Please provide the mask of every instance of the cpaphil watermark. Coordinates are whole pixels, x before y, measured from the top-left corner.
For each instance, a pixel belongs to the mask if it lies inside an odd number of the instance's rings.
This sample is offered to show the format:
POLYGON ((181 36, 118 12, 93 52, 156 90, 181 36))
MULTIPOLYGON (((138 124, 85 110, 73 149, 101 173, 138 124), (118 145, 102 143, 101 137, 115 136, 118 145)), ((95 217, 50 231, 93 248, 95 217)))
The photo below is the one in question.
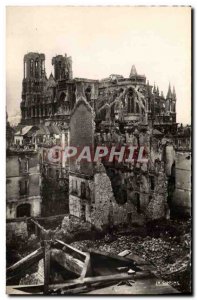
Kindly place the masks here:
POLYGON ((115 161, 119 163, 125 162, 127 163, 131 163, 135 161, 142 163, 148 163, 148 152, 146 146, 130 146, 132 145, 126 146, 115 146, 110 146, 112 147, 104 146, 98 146, 94 147, 90 146, 77 147, 73 146, 67 146, 64 148, 60 146, 55 146, 50 149, 48 154, 48 158, 50 162, 56 163, 62 160, 66 161, 71 160, 76 160, 77 162, 86 161, 90 163, 95 163, 102 160, 109 162, 113 162, 115 161))

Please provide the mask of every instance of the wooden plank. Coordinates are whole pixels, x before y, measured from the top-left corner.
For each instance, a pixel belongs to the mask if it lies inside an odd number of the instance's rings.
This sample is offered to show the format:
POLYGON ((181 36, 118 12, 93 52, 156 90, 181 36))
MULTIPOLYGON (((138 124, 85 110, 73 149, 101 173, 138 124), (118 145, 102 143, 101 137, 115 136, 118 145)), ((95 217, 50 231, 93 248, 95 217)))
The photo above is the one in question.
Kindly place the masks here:
POLYGON ((48 287, 52 290, 56 290, 66 288, 74 288, 79 286, 88 284, 89 285, 97 283, 103 283, 120 281, 125 280, 135 280, 143 278, 151 277, 153 275, 149 272, 137 272, 139 273, 128 275, 130 274, 124 273, 116 274, 104 276, 87 277, 83 279, 79 278, 80 279, 75 279, 71 281, 67 281, 67 282, 63 284, 59 284, 51 285, 48 287))
MULTIPOLYGON (((105 276, 114 274, 121 273, 115 268, 110 268, 103 266, 97 266, 99 267, 95 267, 94 270, 94 274, 98 276, 105 276)), ((128 267, 123 267, 126 268, 128 269, 128 267)), ((124 271, 125 273, 125 268, 124 271)))
POLYGON ((32 219, 29 220, 34 223, 42 232, 47 234, 48 231, 36 221, 32 219))
POLYGON ((81 286, 73 289, 63 290, 62 290, 61 294, 64 295, 74 295, 87 292, 91 289, 86 287, 88 286, 81 286))
POLYGON ((26 291, 23 291, 17 288, 17 289, 11 287, 13 286, 7 286, 6 289, 6 294, 11 295, 21 295, 28 294, 29 296, 30 293, 26 291))
POLYGON ((131 274, 125 273, 115 274, 111 275, 103 276, 90 277, 84 278, 84 283, 88 283, 88 284, 100 282, 114 281, 128 279, 132 280, 133 279, 140 279, 150 277, 153 275, 149 272, 137 272, 139 273, 131 274))
POLYGON ((61 241, 56 239, 55 242, 57 242, 53 244, 53 246, 59 248, 63 250, 75 258, 76 258, 83 261, 84 263, 86 259, 86 253, 83 252, 61 241))
POLYGON ((117 264, 121 263, 122 266, 129 265, 130 265, 135 262, 132 259, 124 257, 114 254, 104 252, 96 251, 90 251, 91 257, 95 257, 95 258, 103 260, 103 261, 107 261, 109 263, 111 261, 119 263, 117 264))
POLYGON ((82 275, 82 272, 84 267, 84 263, 81 261, 75 258, 61 250, 57 249, 52 249, 51 252, 51 259, 55 261, 61 266, 70 271, 80 276, 82 275))
POLYGON ((82 271, 81 278, 88 277, 88 276, 92 276, 92 269, 90 255, 89 253, 86 253, 86 259, 84 263, 84 266, 82 271))
POLYGON ((50 250, 50 242, 48 241, 44 241, 44 294, 48 294, 48 288, 50 281, 50 259, 51 255, 50 250))
POLYGON ((43 249, 41 246, 40 248, 31 253, 17 262, 13 265, 6 269, 7 276, 7 280, 25 271, 25 269, 26 269, 31 266, 35 263, 39 261, 39 260, 43 258, 44 254, 43 249))
POLYGON ((10 295, 19 294, 43 294, 44 285, 43 284, 39 284, 37 285, 24 285, 6 286, 6 293, 10 295))

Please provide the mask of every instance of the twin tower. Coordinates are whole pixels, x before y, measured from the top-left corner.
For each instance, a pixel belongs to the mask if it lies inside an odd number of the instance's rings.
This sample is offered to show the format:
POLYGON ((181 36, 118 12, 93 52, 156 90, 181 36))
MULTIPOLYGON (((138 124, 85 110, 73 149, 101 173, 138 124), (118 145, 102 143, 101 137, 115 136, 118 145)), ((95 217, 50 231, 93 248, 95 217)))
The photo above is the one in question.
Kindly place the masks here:
MULTIPOLYGON (((46 77, 45 66, 45 55, 41 53, 36 53, 30 52, 24 56, 24 79, 42 79, 42 78, 46 77)), ((52 58, 52 64, 54 67, 54 76, 55 80, 68 80, 72 79, 73 75, 72 72, 72 59, 71 57, 67 57, 66 53, 65 56, 59 55, 58 55, 52 58)))

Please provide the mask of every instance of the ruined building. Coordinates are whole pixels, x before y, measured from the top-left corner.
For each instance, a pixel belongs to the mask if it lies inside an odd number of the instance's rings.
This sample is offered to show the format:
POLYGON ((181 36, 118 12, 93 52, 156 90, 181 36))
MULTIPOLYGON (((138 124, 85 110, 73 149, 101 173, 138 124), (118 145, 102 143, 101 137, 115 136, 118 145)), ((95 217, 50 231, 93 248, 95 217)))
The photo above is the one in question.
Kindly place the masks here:
POLYGON ((94 152, 96 145, 117 146, 130 145, 138 147, 145 146, 148 163, 138 162, 136 158, 132 163, 117 162, 116 156, 113 161, 102 160, 97 162, 78 161, 74 159, 66 162, 69 166, 69 213, 87 222, 100 229, 114 225, 139 223, 154 219, 168 217, 173 193, 175 186, 174 174, 175 162, 175 156, 174 147, 171 139, 164 138, 177 132, 176 113, 176 96, 175 89, 169 86, 166 98, 158 87, 150 85, 145 76, 138 74, 136 68, 132 66, 130 74, 127 79, 120 75, 114 74, 102 80, 95 80, 79 78, 73 78, 72 69, 72 61, 70 57, 58 55, 51 60, 54 67, 54 74, 47 77, 44 66, 45 54, 29 53, 24 57, 24 75, 21 108, 21 123, 25 125, 57 123, 68 136, 69 145, 81 148, 89 145, 94 152))
POLYGON ((120 75, 111 75, 107 78, 101 81, 88 79, 73 78, 72 69, 72 61, 71 57, 58 55, 51 60, 54 67, 54 75, 47 76, 45 69, 45 55, 37 53, 29 53, 24 56, 24 76, 22 84, 21 119, 21 124, 32 125, 49 121, 56 122, 60 124, 68 123, 70 118, 70 114, 76 103, 76 99, 82 94, 97 112, 98 119, 115 121, 116 120, 122 121, 143 120, 144 124, 154 124, 154 127, 164 132, 169 131, 176 130, 176 96, 175 89, 171 90, 170 84, 167 95, 165 98, 163 92, 159 93, 159 88, 155 86, 151 86, 144 75, 138 75, 135 66, 132 66, 129 78, 125 78, 120 75))
POLYGON ((90 223, 97 228, 102 229, 111 226, 146 222, 153 219, 166 218, 169 214, 169 210, 171 198, 170 192, 174 188, 173 183, 175 155, 174 148, 170 141, 165 141, 162 134, 158 131, 138 122, 137 125, 128 123, 123 126, 118 126, 122 124, 110 124, 105 121, 103 130, 101 124, 98 127, 96 123, 95 111, 84 98, 80 97, 71 115, 70 124, 70 146, 77 145, 81 150, 85 146, 91 146, 94 150, 97 145, 105 145, 109 148, 115 145, 118 153, 118 145, 125 145, 145 146, 147 162, 139 162, 135 159, 132 163, 120 162, 115 158, 111 163, 107 160, 102 160, 99 162, 89 162, 85 160, 78 162, 77 159, 70 159, 69 192, 69 204, 70 214, 90 223))
MULTIPOLYGON (((69 180, 68 171, 68 166, 65 162, 63 154, 63 150, 59 149, 56 149, 53 154, 54 154, 54 159, 52 162, 50 159, 50 151, 53 150, 50 144, 44 143, 39 150, 39 161, 41 168, 42 183, 41 185, 42 207, 42 216, 51 216, 65 214, 69 212, 68 202, 69 202, 68 196, 69 180)), ((60 142, 56 137, 57 146, 59 147, 64 144, 67 139, 67 135, 62 134, 60 142)))
POLYGON ((34 152, 26 151, 16 152, 13 151, 8 154, 6 158, 6 211, 7 227, 8 231, 7 239, 12 239, 12 234, 18 236, 22 236, 27 234, 27 224, 25 220, 28 217, 39 217, 41 213, 42 200, 40 194, 40 186, 41 180, 39 167, 38 154, 34 152))
POLYGON ((63 125, 69 118, 70 112, 74 106, 76 97, 75 95, 76 85, 72 78, 72 61, 70 57, 58 55, 51 60, 54 67, 54 76, 51 74, 48 79, 45 70, 45 54, 29 53, 24 56, 24 76, 22 84, 21 121, 22 124, 30 125, 42 123, 46 120, 61 121, 63 125))

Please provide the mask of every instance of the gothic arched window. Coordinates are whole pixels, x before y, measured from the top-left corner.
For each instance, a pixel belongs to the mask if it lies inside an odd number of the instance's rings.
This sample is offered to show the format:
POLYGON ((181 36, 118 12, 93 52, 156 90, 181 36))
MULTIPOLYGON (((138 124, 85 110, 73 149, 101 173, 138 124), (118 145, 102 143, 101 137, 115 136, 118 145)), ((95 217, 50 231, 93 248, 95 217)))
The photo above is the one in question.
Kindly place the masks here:
POLYGON ((30 75, 33 76, 33 60, 31 58, 30 65, 30 75))
POLYGON ((151 101, 149 97, 148 102, 148 111, 152 110, 151 109, 151 101))
POLYGON ((86 198, 86 187, 85 182, 81 182, 81 196, 82 198, 86 198))
POLYGON ((136 113, 140 113, 139 105, 136 101, 136 113))
POLYGON ((172 112, 175 112, 175 103, 173 101, 172 106, 172 112))
POLYGON ((134 113, 134 93, 132 89, 130 89, 127 97, 128 105, 128 113, 134 113))
POLYGON ((36 60, 35 63, 35 77, 38 77, 39 73, 38 68, 38 60, 36 60))

